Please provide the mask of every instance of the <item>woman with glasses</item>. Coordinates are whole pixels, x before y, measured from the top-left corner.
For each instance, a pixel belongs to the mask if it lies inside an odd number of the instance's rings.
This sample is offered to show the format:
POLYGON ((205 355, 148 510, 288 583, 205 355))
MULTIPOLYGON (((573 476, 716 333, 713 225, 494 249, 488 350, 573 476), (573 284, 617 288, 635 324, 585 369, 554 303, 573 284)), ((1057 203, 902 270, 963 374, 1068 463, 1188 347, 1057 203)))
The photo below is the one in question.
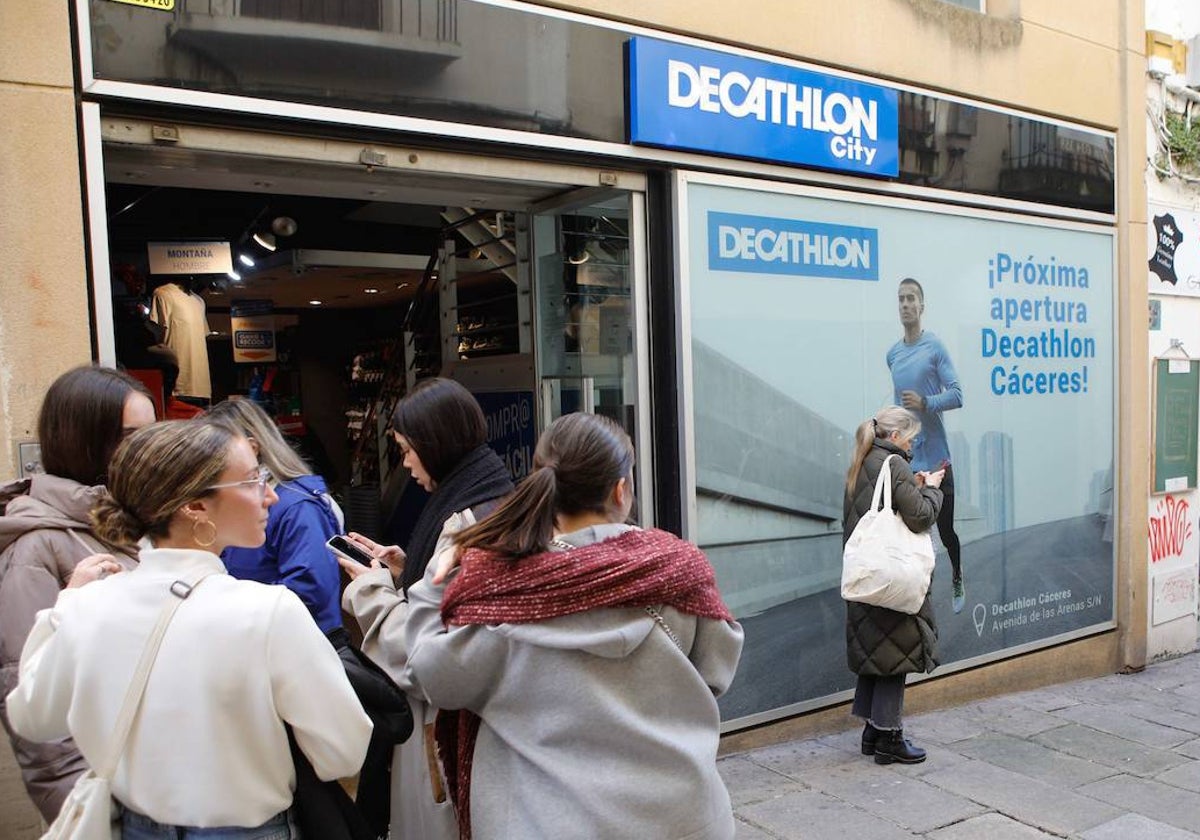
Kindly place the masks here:
POLYGON ((453 840, 459 836, 452 804, 446 799, 444 782, 434 757, 433 726, 439 709, 429 705, 410 679, 403 633, 411 588, 419 585, 437 545, 446 539, 446 521, 466 517, 472 521, 483 518, 514 488, 506 466, 486 442, 486 420, 475 398, 459 382, 437 378, 421 382, 397 405, 392 418, 392 430, 413 480, 430 493, 404 550, 396 546, 382 546, 356 533, 348 537, 377 559, 370 568, 348 560, 338 559, 352 579, 343 596, 344 607, 357 618, 364 636, 363 649, 407 692, 416 730, 411 738, 395 750, 391 770, 390 840, 453 840))
POLYGON ((323 633, 342 629, 338 562, 325 544, 331 536, 341 533, 340 512, 329 495, 324 480, 313 472, 283 438, 275 424, 263 409, 247 398, 221 402, 207 413, 210 418, 230 424, 253 443, 261 461, 272 475, 272 486, 279 500, 270 510, 264 544, 259 547, 229 547, 221 555, 229 573, 235 577, 270 584, 281 584, 292 590, 306 606, 323 633))
POLYGON ((115 452, 107 491, 92 510, 96 532, 109 543, 128 544, 144 539, 137 568, 65 591, 53 608, 40 614, 23 652, 18 684, 7 700, 12 727, 35 741, 72 735, 85 758, 95 767, 105 750, 151 628, 170 599, 183 598, 164 636, 112 782, 125 840, 193 839, 252 840, 296 837, 289 814, 295 780, 287 728, 322 780, 355 774, 363 760, 371 728, 336 655, 298 598, 287 588, 234 579, 226 573, 218 554, 231 546, 255 547, 264 541, 269 507, 278 500, 250 442, 224 425, 201 419, 162 423, 135 433, 115 452))
POLYGON ((87 512, 103 490, 111 455, 126 435, 156 420, 154 406, 143 384, 122 371, 96 366, 84 366, 67 371, 51 384, 41 404, 37 427, 43 471, 0 488, 0 644, 0 711, 29 795, 47 822, 52 821, 86 764, 70 739, 38 743, 14 735, 3 712, 2 698, 16 685, 18 658, 38 611, 52 606, 64 586, 76 586, 109 568, 134 568, 137 549, 132 545, 103 542, 91 529, 87 512))

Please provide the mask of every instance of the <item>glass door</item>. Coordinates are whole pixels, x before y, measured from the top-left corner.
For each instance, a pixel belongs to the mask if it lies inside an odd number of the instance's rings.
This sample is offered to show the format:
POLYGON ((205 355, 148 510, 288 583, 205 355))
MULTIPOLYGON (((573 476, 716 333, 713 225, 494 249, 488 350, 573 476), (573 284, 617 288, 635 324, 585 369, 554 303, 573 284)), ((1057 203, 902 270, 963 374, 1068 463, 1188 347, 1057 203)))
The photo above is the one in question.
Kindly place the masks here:
POLYGON ((649 422, 645 357, 644 220, 642 194, 611 190, 582 190, 534 208, 532 217, 536 354, 540 419, 543 428, 561 415, 578 411, 602 414, 615 420, 629 433, 635 444, 639 465, 636 478, 640 522, 651 522, 649 477, 651 456, 646 438, 649 422))

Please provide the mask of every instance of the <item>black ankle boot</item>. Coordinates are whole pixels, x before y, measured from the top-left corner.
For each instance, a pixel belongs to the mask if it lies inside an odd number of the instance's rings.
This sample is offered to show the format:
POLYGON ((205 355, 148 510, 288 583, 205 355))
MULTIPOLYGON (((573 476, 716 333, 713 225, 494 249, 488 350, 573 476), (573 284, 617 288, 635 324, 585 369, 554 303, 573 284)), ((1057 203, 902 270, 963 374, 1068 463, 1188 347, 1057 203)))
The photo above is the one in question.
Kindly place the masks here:
POLYGON ((864 727, 861 738, 861 751, 863 755, 874 755, 876 752, 876 745, 881 732, 868 721, 864 727))
POLYGON ((889 730, 880 732, 876 742, 874 754, 876 763, 884 765, 894 762, 909 764, 919 763, 925 760, 927 751, 913 746, 910 741, 904 738, 902 730, 889 730))

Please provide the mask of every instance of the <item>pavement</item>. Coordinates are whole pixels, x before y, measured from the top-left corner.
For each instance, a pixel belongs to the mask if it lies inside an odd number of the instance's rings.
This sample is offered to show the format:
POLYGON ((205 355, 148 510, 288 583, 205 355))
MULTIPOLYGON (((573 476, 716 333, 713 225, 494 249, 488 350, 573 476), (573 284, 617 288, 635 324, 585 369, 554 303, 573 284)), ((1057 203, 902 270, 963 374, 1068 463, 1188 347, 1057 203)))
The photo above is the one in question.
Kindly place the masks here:
MULTIPOLYGON (((881 766, 859 752, 860 727, 848 716, 845 731, 724 756, 718 765, 733 798, 740 840, 900 840, 917 837, 932 840, 1033 840, 1037 838, 1079 838, 1083 840, 1200 840, 1200 652, 1150 665, 1139 674, 1106 676, 1002 696, 907 718, 906 735, 929 752, 924 764, 881 766)), ((37 839, 40 821, 25 796, 5 739, 0 738, 0 840, 37 839)))
POLYGON ((1138 674, 1104 676, 994 698, 914 716, 905 721, 906 736, 929 752, 924 764, 880 766, 859 751, 860 726, 848 715, 846 731, 721 757, 718 765, 734 801, 739 840, 900 840, 917 837, 933 840, 1033 840, 1037 838, 1080 838, 1084 840, 1200 840, 1200 652, 1150 665, 1138 674))

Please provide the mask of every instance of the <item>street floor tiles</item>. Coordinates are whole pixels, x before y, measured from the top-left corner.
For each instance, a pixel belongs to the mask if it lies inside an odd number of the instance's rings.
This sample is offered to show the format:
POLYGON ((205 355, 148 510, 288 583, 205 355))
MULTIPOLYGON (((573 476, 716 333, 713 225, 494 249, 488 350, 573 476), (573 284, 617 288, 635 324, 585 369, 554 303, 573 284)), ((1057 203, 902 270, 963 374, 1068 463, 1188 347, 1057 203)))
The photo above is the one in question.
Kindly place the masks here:
POLYGON ((990 812, 985 814, 957 823, 927 834, 928 840, 1038 840, 1054 838, 1055 836, 1026 825, 1002 814, 990 812))
POLYGON ((1153 776, 1187 761, 1185 757, 1168 750, 1160 750, 1076 724, 1072 724, 1034 736, 1033 740, 1050 748, 1111 767, 1124 773, 1142 776, 1153 776))
POLYGON ((1132 811, 1155 820, 1188 830, 1200 825, 1200 797, 1193 792, 1168 785, 1155 780, 1125 776, 1116 776, 1078 788, 1079 792, 1127 811, 1132 811))
POLYGON ((1023 775, 976 760, 970 767, 928 774, 923 778, 929 783, 999 811, 1017 820, 1057 834, 1070 835, 1119 816, 1121 812, 1091 798, 1070 791, 1052 787, 1023 775))
POLYGON ((1025 739, 999 734, 989 734, 956 744, 954 748, 964 755, 1019 773, 1027 777, 1066 789, 1072 788, 1114 775, 1119 771, 1110 767, 1062 753, 1025 739))

